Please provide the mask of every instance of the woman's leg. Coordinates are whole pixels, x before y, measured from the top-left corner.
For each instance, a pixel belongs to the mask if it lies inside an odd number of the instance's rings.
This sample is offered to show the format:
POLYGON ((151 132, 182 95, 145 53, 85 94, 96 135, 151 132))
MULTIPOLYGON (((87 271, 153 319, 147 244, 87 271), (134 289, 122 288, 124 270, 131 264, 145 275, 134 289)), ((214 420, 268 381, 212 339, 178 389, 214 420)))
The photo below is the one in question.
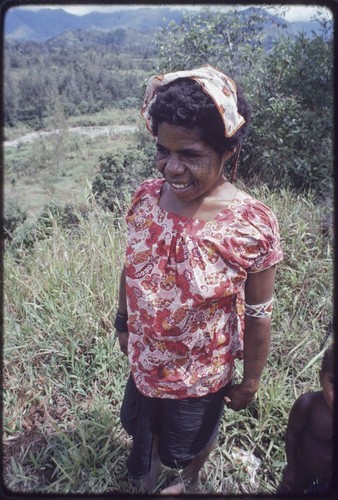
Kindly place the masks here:
POLYGON ((139 480, 139 484, 140 492, 143 493, 152 492, 156 488, 158 477, 163 466, 161 462, 158 450, 159 437, 154 434, 153 437, 151 464, 150 470, 148 474, 144 476, 139 480))
POLYGON ((150 491, 154 489, 156 485, 158 476, 162 466, 158 451, 159 438, 154 427, 154 422, 157 412, 157 405, 156 400, 143 396, 137 389, 132 377, 130 376, 126 386, 125 393, 121 409, 121 421, 124 428, 133 438, 133 445, 127 461, 127 466, 129 474, 134 484, 143 492, 150 491))
POLYGON ((212 450, 215 446, 220 420, 223 416, 225 387, 216 393, 201 397, 178 400, 169 400, 163 401, 161 413, 161 421, 159 448, 159 453, 163 464, 173 468, 183 468, 180 479, 163 490, 162 494, 179 494, 197 485, 200 478, 200 471, 212 450))
POLYGON ((183 471, 181 477, 166 488, 161 491, 161 494, 171 495, 178 495, 186 492, 186 489, 193 488, 197 486, 199 482, 200 475, 200 471, 208 458, 210 453, 215 447, 215 441, 203 449, 191 462, 183 471))

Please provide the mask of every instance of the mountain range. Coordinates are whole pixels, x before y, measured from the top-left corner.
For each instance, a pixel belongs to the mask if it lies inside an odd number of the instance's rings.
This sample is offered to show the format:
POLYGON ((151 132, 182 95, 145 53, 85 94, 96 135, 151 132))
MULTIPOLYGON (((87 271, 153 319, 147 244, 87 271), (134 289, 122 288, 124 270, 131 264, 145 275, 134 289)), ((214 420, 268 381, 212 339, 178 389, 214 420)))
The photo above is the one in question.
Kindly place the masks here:
POLYGON ((151 9, 144 7, 137 9, 125 9, 118 11, 108 13, 94 12, 81 16, 71 14, 62 9, 42 9, 38 11, 26 10, 22 8, 11 9, 6 13, 5 20, 5 36, 7 40, 21 40, 44 41, 57 36, 66 31, 84 30, 82 31, 96 30, 131 29, 142 32, 148 32, 165 25, 171 20, 173 20, 179 23, 182 19, 183 15, 182 11, 164 7, 156 9, 151 9))
MULTIPOLYGON (((6 40, 37 41, 42 42, 58 36, 67 31, 83 30, 82 31, 96 30, 109 31, 117 28, 147 33, 166 25, 173 20, 180 24, 183 17, 184 8, 180 9, 167 7, 150 8, 144 7, 130 9, 126 8, 108 13, 92 12, 82 16, 71 14, 62 9, 51 9, 45 8, 36 11, 20 8, 10 8, 5 14, 4 32, 6 40)), ((318 30, 318 22, 299 22, 289 23, 266 12, 267 20, 278 19, 286 25, 286 31, 295 34, 300 31, 309 32, 318 30)))

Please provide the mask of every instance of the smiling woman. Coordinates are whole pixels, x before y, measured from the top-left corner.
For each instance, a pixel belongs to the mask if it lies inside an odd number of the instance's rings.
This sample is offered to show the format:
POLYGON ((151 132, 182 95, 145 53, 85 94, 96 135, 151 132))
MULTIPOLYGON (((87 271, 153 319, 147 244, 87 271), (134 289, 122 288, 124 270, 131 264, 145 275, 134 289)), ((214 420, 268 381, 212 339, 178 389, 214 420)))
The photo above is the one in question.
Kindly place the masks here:
POLYGON ((131 374, 127 384, 121 411, 122 425, 133 438, 133 446, 127 463, 129 473, 144 492, 154 490, 162 464, 175 468, 183 468, 182 479, 161 491, 165 494, 179 494, 198 485, 200 469, 214 446, 225 403, 234 412, 247 407, 256 393, 269 350, 272 303, 276 263, 282 259, 277 221, 273 213, 264 205, 238 189, 227 177, 224 169, 226 162, 231 161, 234 175, 239 147, 247 135, 250 116, 249 107, 239 88, 231 78, 210 65, 201 68, 155 76, 149 81, 142 110, 148 129, 157 139, 156 165, 163 178, 145 181, 137 190, 126 218, 127 230, 126 264, 122 273, 118 308, 115 325, 121 349, 128 356, 131 374), (245 360, 242 383, 231 385, 237 358, 245 360))

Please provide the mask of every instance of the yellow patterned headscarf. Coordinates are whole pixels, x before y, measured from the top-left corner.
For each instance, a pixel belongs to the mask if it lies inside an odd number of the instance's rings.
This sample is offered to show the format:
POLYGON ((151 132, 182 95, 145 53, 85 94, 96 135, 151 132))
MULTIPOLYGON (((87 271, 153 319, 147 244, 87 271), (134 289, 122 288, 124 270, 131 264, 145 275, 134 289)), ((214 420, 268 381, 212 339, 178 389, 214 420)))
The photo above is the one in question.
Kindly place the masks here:
POLYGON ((156 95, 158 88, 181 78, 188 78, 197 81, 201 86, 204 92, 210 96, 219 112, 224 124, 225 132, 225 137, 232 137, 236 132, 245 122, 244 118, 239 113, 237 107, 237 91, 235 82, 229 77, 212 66, 208 65, 203 67, 191 70, 179 71, 155 76, 151 77, 148 82, 141 114, 146 120, 148 130, 151 131, 151 118, 149 114, 149 109, 156 99, 156 95))

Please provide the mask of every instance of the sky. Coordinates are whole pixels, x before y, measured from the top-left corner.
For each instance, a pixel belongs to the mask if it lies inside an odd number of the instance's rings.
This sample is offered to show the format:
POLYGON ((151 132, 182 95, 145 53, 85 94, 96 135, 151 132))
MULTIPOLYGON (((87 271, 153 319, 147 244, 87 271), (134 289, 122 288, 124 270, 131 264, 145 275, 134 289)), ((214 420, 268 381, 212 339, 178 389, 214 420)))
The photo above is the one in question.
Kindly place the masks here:
MULTIPOLYGON (((42 5, 37 6, 34 2, 27 2, 27 5, 21 4, 20 8, 29 8, 33 10, 37 10, 42 8, 61 8, 72 14, 79 15, 83 15, 93 11, 100 12, 111 12, 118 10, 129 8, 138 8, 143 6, 147 6, 147 4, 128 5, 127 3, 117 4, 113 6, 96 4, 85 3, 76 5, 62 3, 51 5, 47 3, 42 5)), ((323 14, 326 13, 328 18, 332 17, 331 11, 319 4, 310 6, 305 4, 292 5, 280 4, 285 10, 285 19, 290 22, 299 21, 309 21, 316 13, 319 9, 323 14)), ((165 5, 174 8, 188 8, 186 7, 195 8, 192 4, 180 5, 174 3, 165 5)), ((269 4, 253 3, 252 5, 265 7, 266 9, 269 4)), ((214 5, 218 9, 222 8, 227 9, 231 6, 223 6, 219 4, 214 5)), ((162 4, 158 4, 153 7, 158 8, 162 4)), ((274 7, 278 7, 278 4, 273 4, 274 7)), ((239 7, 235 3, 233 7, 239 7)), ((203 4, 204 8, 207 4, 203 4)), ((211 2, 209 5, 213 5, 211 2)))

